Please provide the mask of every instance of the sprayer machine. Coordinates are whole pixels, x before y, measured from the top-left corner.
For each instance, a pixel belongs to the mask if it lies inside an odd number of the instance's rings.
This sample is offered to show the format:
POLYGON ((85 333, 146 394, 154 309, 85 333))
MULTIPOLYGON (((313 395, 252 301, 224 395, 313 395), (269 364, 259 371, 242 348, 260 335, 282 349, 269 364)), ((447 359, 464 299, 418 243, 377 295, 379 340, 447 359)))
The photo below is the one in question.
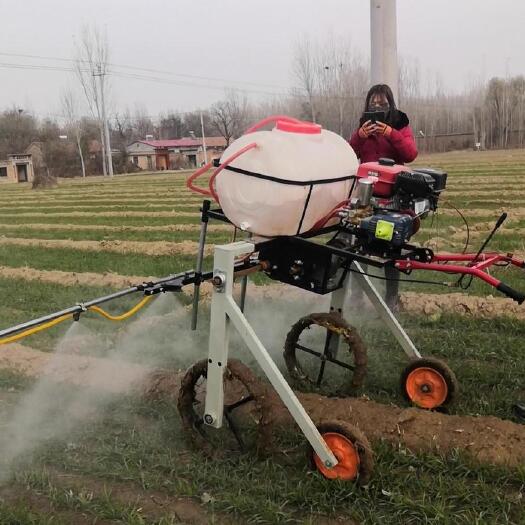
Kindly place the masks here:
MULTIPOLYGON (((221 428, 225 420, 240 448, 245 445, 232 413, 250 403, 255 404, 262 433, 271 412, 270 387, 238 360, 228 358, 230 334, 234 329, 255 358, 267 379, 309 442, 312 465, 328 479, 354 480, 365 485, 372 474, 373 455, 370 443, 360 430, 339 419, 314 423, 244 314, 248 275, 260 271, 270 279, 320 295, 331 294, 329 311, 312 313, 296 321, 284 341, 284 361, 290 377, 320 386, 328 363, 349 371, 352 387, 362 386, 366 373, 367 359, 365 343, 346 319, 351 286, 360 287, 410 360, 401 377, 401 388, 408 401, 423 409, 437 409, 451 403, 459 390, 454 373, 443 361, 422 355, 372 282, 383 273, 372 275, 368 270, 394 268, 405 276, 424 271, 440 272, 454 279, 449 285, 467 288, 473 278, 481 279, 521 305, 525 296, 488 273, 493 266, 525 267, 525 262, 509 254, 486 252, 486 247, 507 216, 503 214, 477 253, 439 253, 411 242, 421 226, 421 222, 436 211, 447 181, 447 173, 432 169, 410 169, 386 159, 360 165, 350 146, 340 137, 316 124, 278 115, 259 122, 228 147, 219 160, 205 165, 188 178, 188 188, 206 196, 201 209, 201 228, 195 269, 137 286, 0 331, 1 342, 13 341, 72 317, 77 319, 88 309, 110 317, 99 305, 121 296, 138 293, 145 296, 136 308, 114 319, 122 319, 134 313, 149 297, 166 292, 179 292, 186 286, 194 287, 191 329, 196 329, 201 284, 212 283, 208 358, 193 365, 182 378, 178 406, 183 424, 193 443, 210 452, 210 430, 221 428), (226 222, 243 234, 245 239, 216 247, 212 270, 203 271, 207 228, 210 220, 226 222), (323 344, 318 348, 306 347, 301 338, 303 332, 314 325, 324 330, 323 344), (224 389, 231 378, 241 382, 247 391, 236 399, 224 389), (301 364, 303 354, 319 360, 314 375, 301 364), (205 381, 205 402, 198 404, 197 385, 205 381), (341 347, 346 347, 353 359, 352 365, 340 358, 341 347), (207 187, 197 186, 197 179, 212 170, 207 187), (240 299, 234 299, 234 281, 240 280, 240 299)), ((405 278, 413 282, 434 282, 405 278)))

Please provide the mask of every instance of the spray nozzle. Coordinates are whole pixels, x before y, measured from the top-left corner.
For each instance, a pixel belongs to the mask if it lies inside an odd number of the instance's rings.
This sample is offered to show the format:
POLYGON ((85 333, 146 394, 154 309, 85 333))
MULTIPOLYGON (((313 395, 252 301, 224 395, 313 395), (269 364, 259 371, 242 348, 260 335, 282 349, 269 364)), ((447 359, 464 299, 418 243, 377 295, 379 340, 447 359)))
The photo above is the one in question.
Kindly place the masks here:
POLYGON ((74 313, 73 314, 73 320, 77 323, 80 319, 81 314, 87 311, 87 310, 86 306, 82 303, 78 303, 77 306, 81 309, 74 313))

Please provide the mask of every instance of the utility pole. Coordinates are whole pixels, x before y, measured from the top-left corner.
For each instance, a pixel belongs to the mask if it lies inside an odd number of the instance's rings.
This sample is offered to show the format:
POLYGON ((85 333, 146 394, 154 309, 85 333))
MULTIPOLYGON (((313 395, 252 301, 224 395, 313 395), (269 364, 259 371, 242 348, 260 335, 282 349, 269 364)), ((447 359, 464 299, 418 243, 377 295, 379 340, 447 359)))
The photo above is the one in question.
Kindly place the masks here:
POLYGON ((206 145, 206 141, 204 129, 203 117, 202 110, 200 113, 201 131, 203 150, 204 156, 204 160, 205 164, 208 164, 207 152, 206 145))
POLYGON ((113 175, 113 168, 110 138, 108 122, 106 116, 105 104, 104 91, 104 85, 103 78, 106 73, 101 71, 103 70, 99 64, 98 69, 98 73, 93 75, 99 77, 99 81, 101 101, 101 109, 103 122, 104 132, 104 141, 105 145, 107 162, 108 173, 111 178, 113 175))
POLYGON ((385 83, 391 87, 395 99, 398 103, 399 81, 397 47, 397 23, 396 0, 370 0, 370 22, 371 44, 371 84, 385 83))

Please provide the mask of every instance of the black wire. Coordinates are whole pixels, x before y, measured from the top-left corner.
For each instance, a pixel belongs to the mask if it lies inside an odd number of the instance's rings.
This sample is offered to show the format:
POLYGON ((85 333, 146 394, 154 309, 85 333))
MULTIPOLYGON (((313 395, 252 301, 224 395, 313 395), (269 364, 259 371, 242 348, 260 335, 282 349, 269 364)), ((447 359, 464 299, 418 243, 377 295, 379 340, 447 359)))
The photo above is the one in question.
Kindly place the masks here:
MULTIPOLYGON (((370 274, 364 271, 354 270, 350 268, 346 268, 348 271, 373 278, 386 281, 401 282, 405 282, 423 284, 427 284, 438 285, 448 287, 452 286, 450 284, 442 282, 422 280, 410 279, 401 279, 389 278, 381 276, 370 274)), ((452 273, 457 273, 455 272, 449 272, 452 273)))
POLYGON ((468 247, 470 239, 470 230, 468 222, 462 212, 448 201, 444 200, 441 202, 444 202, 456 211, 459 215, 463 221, 466 227, 467 233, 466 241, 462 253, 465 254, 468 247))
MULTIPOLYGON (((466 227, 467 235, 464 247, 462 253, 465 254, 467 250, 469 244, 470 238, 470 230, 469 225, 467 220, 461 211, 448 201, 444 200, 441 202, 445 203, 456 211, 463 221, 466 227)), ((462 274, 458 279, 455 286, 459 286, 462 290, 467 290, 471 285, 473 281, 473 276, 471 273, 468 277, 468 282, 464 284, 464 280, 467 274, 462 274)))

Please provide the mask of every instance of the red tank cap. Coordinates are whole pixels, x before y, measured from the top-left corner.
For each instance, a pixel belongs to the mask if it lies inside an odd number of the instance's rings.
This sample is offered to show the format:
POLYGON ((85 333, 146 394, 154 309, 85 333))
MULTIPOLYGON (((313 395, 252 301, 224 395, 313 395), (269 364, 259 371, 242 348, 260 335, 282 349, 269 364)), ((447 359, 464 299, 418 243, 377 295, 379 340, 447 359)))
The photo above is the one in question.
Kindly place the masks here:
POLYGON ((320 125, 314 123, 308 122, 301 122, 297 123, 281 120, 277 120, 276 125, 276 129, 283 131, 292 133, 309 134, 320 134, 322 129, 320 125))

